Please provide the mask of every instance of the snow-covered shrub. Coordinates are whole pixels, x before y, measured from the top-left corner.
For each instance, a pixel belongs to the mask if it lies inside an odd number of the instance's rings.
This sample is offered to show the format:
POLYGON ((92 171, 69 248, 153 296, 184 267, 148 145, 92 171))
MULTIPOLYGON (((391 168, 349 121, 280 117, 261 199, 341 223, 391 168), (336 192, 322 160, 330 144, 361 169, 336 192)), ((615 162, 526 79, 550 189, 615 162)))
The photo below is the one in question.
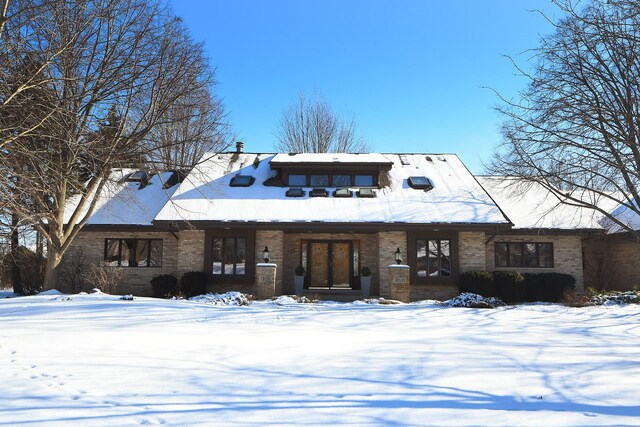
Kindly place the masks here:
POLYGON ((590 298, 591 304, 596 305, 630 304, 631 303, 636 304, 640 303, 640 291, 634 290, 630 291, 612 291, 597 293, 591 293, 590 298))
POLYGON ((117 294, 117 289, 124 275, 124 271, 123 268, 111 266, 105 262, 100 262, 89 265, 88 269, 83 274, 83 278, 87 286, 98 289, 104 293, 111 294, 117 294))
POLYGON ((189 299, 193 301, 212 304, 215 305, 225 305, 248 306, 251 301, 249 295, 244 294, 240 292, 227 292, 222 294, 212 293, 196 296, 189 299))
POLYGON ((570 307, 585 307, 591 305, 590 298, 586 295, 579 295, 574 292, 566 292, 563 296, 561 301, 563 305, 570 307))
POLYGON ((176 296, 178 292, 178 285, 177 278, 174 276, 169 274, 165 274, 154 277, 151 281, 154 297, 159 298, 165 298, 169 297, 176 296))
POLYGON ((485 298, 480 295, 472 293, 463 293, 458 296, 451 299, 443 302, 443 304, 452 307, 483 308, 494 308, 499 307, 505 305, 503 301, 495 297, 491 297, 485 298))
POLYGON ((185 272, 180 280, 180 290, 186 298, 190 298, 194 296, 201 295, 206 293, 206 287, 207 277, 205 273, 197 271, 185 272))

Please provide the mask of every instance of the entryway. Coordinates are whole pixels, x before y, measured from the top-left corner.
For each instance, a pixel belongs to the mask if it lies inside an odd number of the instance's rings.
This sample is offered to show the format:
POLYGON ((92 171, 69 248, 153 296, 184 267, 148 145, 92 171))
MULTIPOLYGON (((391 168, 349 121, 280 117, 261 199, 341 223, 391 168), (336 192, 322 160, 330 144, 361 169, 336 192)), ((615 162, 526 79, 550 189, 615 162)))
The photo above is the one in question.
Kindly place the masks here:
POLYGON ((309 283, 306 289, 352 289, 351 281, 353 276, 353 246, 351 241, 344 241, 336 240, 334 241, 310 241, 308 248, 309 271, 308 274, 309 283))

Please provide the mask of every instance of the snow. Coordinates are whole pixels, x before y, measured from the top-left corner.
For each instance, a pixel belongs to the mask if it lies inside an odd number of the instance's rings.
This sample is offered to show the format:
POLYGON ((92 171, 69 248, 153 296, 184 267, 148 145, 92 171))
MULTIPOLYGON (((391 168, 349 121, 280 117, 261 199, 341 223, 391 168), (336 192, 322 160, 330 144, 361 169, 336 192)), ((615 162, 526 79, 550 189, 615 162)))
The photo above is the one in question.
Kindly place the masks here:
MULTIPOLYGON (((173 192, 178 188, 177 184, 165 190, 163 186, 171 176, 173 172, 164 172, 153 175, 146 186, 140 189, 140 182, 124 182, 123 179, 126 175, 136 171, 132 169, 115 169, 111 176, 96 204, 94 211, 87 224, 92 225, 151 225, 154 218, 170 198, 173 192)), ((67 205, 65 211, 65 224, 69 220, 79 200, 79 196, 73 196, 67 205)))
MULTIPOLYGON (((478 180, 497 204, 514 224, 514 229, 603 229, 599 222, 602 215, 591 209, 564 204, 552 193, 537 183, 521 183, 513 178, 498 176, 477 176, 478 180)), ((611 203, 603 198, 593 201, 604 209, 609 209, 611 203)))
MULTIPOLYGON (((289 198, 284 195, 289 187, 264 186, 263 182, 276 173, 270 166, 270 162, 282 155, 241 153, 228 153, 216 155, 207 155, 206 160, 196 167, 181 184, 172 197, 156 217, 156 221, 182 221, 285 222, 375 223, 424 223, 428 224, 475 223, 508 224, 500 211, 456 155, 437 155, 428 160, 426 155, 408 154, 402 156, 409 164, 403 165, 399 154, 377 154, 394 163, 389 173, 389 185, 376 190, 377 198, 357 198, 313 197, 289 198), (427 192, 410 188, 406 179, 416 175, 426 175, 434 184, 434 189, 427 192), (255 183, 249 187, 229 187, 230 180, 237 174, 248 175, 255 177, 255 183)), ((307 154, 311 159, 317 155, 307 154)), ((331 193, 335 188, 326 188, 331 193)), ((373 156, 369 155, 348 155, 353 156, 373 156)), ((295 158, 299 156, 284 156, 295 158)))
POLYGON ((555 305, 530 305, 493 309, 450 308, 428 303, 387 305, 358 303, 276 304, 271 301, 257 301, 248 306, 219 306, 191 300, 161 300, 140 297, 128 302, 107 294, 45 295, 0 299, 0 343, 2 398, 0 402, 0 425, 107 426, 151 424, 188 425, 267 425, 280 424, 343 425, 640 425, 640 362, 640 305, 624 305, 572 308, 555 305))
POLYGON ((273 158, 272 162, 276 163, 285 164, 314 163, 334 163, 365 164, 391 164, 391 160, 383 154, 377 153, 368 153, 364 154, 352 153, 298 153, 294 154, 280 153, 273 158))

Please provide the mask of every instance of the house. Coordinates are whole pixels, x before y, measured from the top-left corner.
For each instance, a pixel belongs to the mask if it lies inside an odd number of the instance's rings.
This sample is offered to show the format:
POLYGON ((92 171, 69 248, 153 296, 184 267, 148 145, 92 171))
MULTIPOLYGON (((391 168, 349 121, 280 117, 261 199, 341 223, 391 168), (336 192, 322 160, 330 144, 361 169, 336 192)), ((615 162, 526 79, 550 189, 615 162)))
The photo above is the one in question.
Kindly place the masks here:
POLYGON ((244 153, 240 145, 236 151, 209 155, 184 178, 172 172, 153 176, 150 180, 130 171, 119 171, 120 175, 76 240, 66 258, 71 261, 80 255, 90 261, 103 261, 125 268, 125 280, 121 291, 148 296, 151 292, 150 279, 164 273, 179 277, 187 271, 205 271, 209 290, 255 292, 256 264, 263 261, 263 251, 268 247, 271 263, 277 264, 276 294, 293 294, 294 271, 299 264, 305 268, 305 292, 335 295, 358 295, 361 269, 366 265, 372 271, 371 294, 390 296, 389 265, 395 264, 398 251, 403 263, 409 266, 410 300, 449 298, 457 293, 458 274, 470 270, 555 271, 575 275, 579 292, 583 289, 582 233, 602 228, 587 213, 546 200, 542 192, 529 190, 520 199, 504 187, 504 178, 474 177, 455 154, 272 154, 244 153))

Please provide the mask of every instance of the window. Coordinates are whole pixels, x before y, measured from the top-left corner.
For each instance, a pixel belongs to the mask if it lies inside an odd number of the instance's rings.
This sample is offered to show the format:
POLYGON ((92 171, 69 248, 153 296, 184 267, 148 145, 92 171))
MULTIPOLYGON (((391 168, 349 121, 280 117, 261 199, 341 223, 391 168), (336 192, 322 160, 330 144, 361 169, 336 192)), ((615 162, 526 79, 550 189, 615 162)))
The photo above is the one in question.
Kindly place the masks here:
POLYGON ((211 259, 212 263, 212 273, 215 277, 217 275, 230 276, 243 276, 247 273, 246 268, 246 264, 247 242, 245 237, 214 237, 212 240, 211 259))
POLYGON ((352 197, 352 192, 347 188, 339 188, 335 190, 333 194, 334 197, 352 197))
POLYGON ((451 277, 451 241, 447 239, 416 239, 416 269, 418 277, 427 277, 431 278, 438 277, 451 277))
POLYGON ((376 196, 374 191, 370 188, 362 188, 357 191, 357 197, 362 198, 372 198, 376 196))
POLYGON ((355 175, 354 178, 354 186, 359 187, 371 187, 375 184, 374 183, 373 175, 355 175))
POLYGON ((312 174, 311 176, 310 174, 310 186, 313 187, 328 187, 329 185, 329 175, 316 175, 312 174))
POLYGON ((495 267, 550 268, 554 267, 553 254, 553 243, 508 242, 496 242, 494 246, 495 252, 495 267))
POLYGON ((105 245, 104 258, 105 262, 112 266, 131 267, 162 267, 162 257, 163 243, 162 239, 105 239, 105 245))
POLYGON ((333 175, 332 178, 332 186, 335 187, 349 187, 351 184, 351 176, 349 175, 333 175))
POLYGON ((307 182, 306 175, 302 174, 292 174, 288 175, 288 185, 290 186, 294 186, 301 187, 306 186, 307 182))

